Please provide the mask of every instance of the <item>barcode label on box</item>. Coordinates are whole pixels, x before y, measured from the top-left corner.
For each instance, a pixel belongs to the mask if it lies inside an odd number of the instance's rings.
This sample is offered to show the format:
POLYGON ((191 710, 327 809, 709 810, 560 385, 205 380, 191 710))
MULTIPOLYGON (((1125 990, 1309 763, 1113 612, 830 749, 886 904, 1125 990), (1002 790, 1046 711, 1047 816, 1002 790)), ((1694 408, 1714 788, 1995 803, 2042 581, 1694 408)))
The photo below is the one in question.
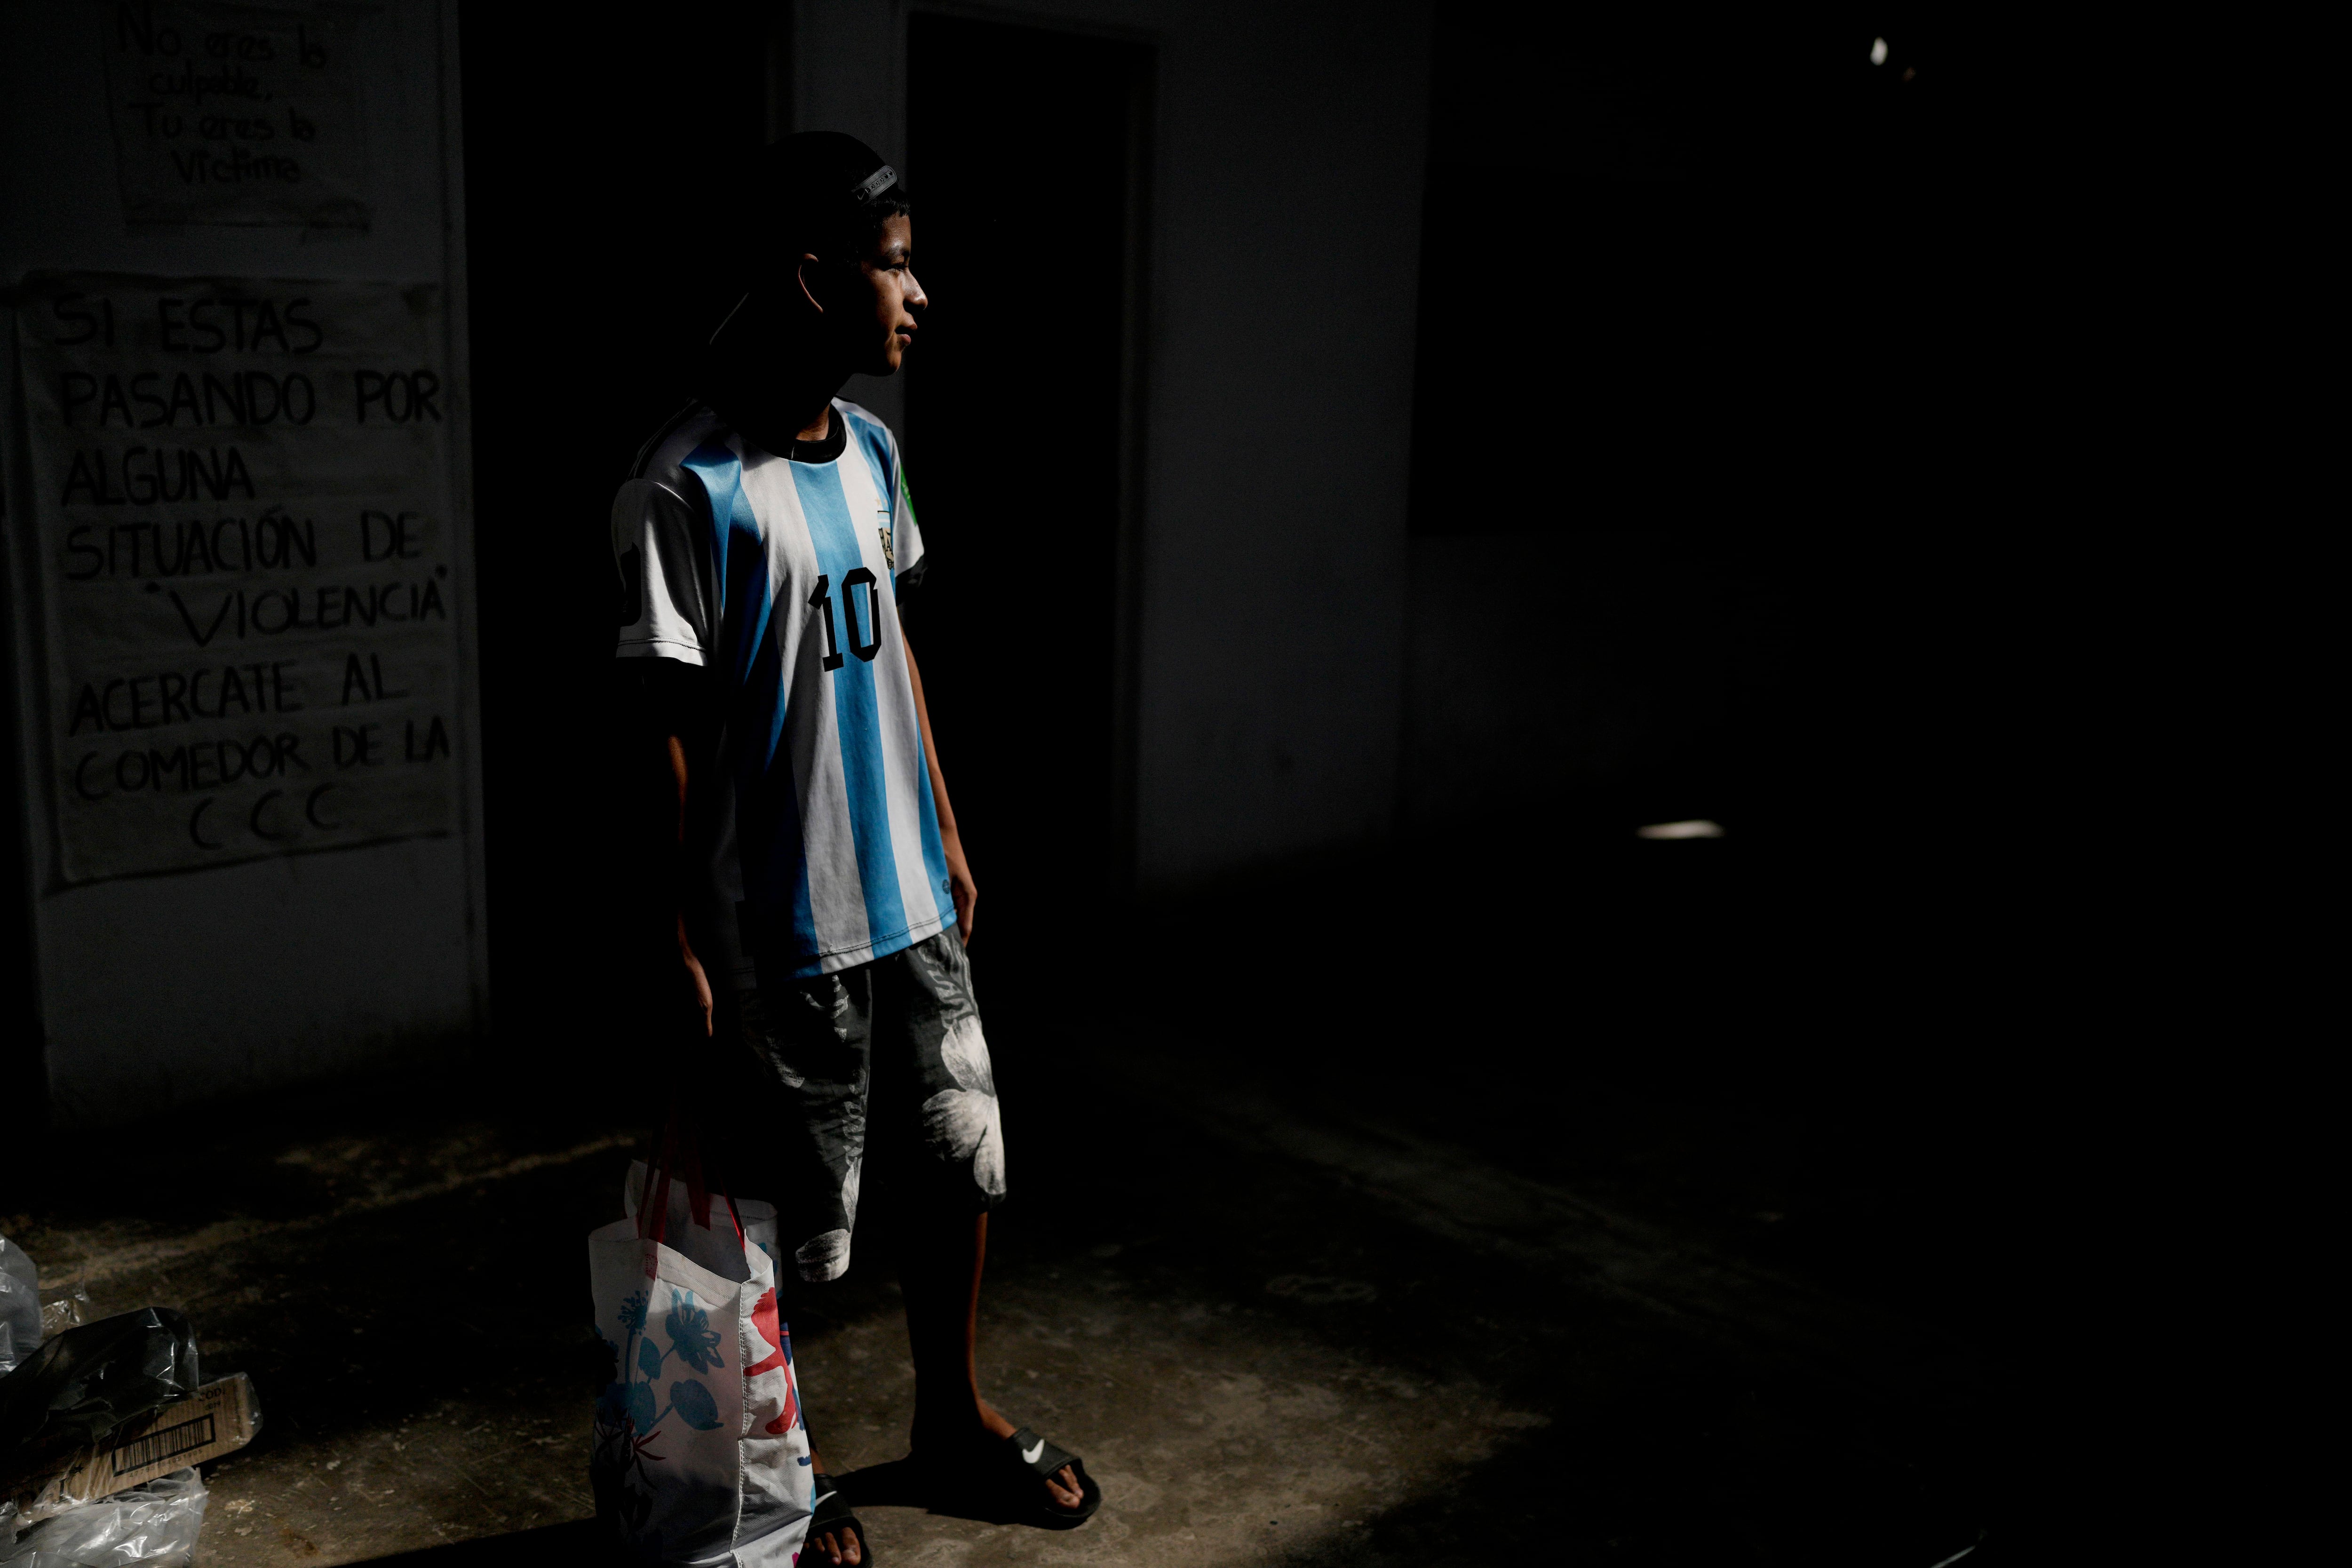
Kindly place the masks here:
POLYGON ((145 1435, 111 1451, 113 1474, 119 1476, 207 1446, 215 1441, 215 1423, 214 1415, 207 1413, 194 1418, 145 1435))

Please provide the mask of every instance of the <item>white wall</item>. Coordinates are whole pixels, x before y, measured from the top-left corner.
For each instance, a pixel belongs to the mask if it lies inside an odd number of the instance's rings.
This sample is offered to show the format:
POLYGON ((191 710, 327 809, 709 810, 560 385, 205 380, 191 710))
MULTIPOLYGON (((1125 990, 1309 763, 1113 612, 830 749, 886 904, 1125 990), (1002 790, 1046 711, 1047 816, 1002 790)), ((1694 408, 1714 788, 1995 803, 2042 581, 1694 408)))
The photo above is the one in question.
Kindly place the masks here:
MULTIPOLYGON (((1275 5, 1176 0, 1125 5, 1057 0, 969 12, 996 19, 1113 33, 1151 43, 1159 53, 1151 230, 1139 710, 1138 877, 1145 888, 1174 886, 1286 855, 1361 843, 1388 832, 1397 796, 1402 694, 1407 460, 1427 89, 1428 5, 1416 0, 1275 5)), ((799 0, 793 66, 797 128, 845 130, 896 161, 905 158, 906 4, 861 0, 799 0)), ((850 394, 895 417, 897 388, 879 383, 850 394)), ((1104 395, 1098 386, 1040 389, 1063 395, 1104 395)))
MULTIPOLYGON (((34 970, 54 1114, 67 1123, 112 1122, 383 1059, 404 1059, 479 1032, 487 1022, 470 571, 456 573, 464 639, 459 746, 464 825, 456 836, 256 862, 214 870, 56 889, 39 652, 36 647, 21 475, 11 471, 5 544, 18 730, 10 747, 26 805, 26 899, 36 948, 34 970)), ((321 238, 287 228, 194 227, 131 233, 121 220, 97 30, 104 9, 68 0, 14 0, 0 18, 0 278, 44 268, 437 283, 446 290, 458 505, 452 560, 472 560, 467 449, 462 189, 458 174, 455 7, 417 0, 364 13, 363 99, 374 220, 365 236, 321 238)))

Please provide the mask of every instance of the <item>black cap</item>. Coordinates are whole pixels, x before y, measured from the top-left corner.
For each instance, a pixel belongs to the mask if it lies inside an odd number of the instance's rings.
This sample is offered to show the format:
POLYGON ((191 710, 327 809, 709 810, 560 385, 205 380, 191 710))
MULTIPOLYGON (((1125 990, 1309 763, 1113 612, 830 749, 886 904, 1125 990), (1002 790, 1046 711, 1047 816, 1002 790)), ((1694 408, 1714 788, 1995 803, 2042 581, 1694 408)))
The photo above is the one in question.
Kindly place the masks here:
POLYGON ((836 132, 807 132, 782 138, 752 154, 747 162, 740 221, 730 226, 723 243, 739 277, 753 281, 771 274, 779 258, 809 253, 836 260, 870 244, 881 216, 877 204, 906 202, 906 193, 894 170, 860 140, 836 132))
POLYGON ((805 132, 782 138, 763 150, 761 160, 768 183, 776 194, 808 210, 812 216, 826 216, 875 201, 898 184, 897 172, 860 140, 837 132, 805 132))

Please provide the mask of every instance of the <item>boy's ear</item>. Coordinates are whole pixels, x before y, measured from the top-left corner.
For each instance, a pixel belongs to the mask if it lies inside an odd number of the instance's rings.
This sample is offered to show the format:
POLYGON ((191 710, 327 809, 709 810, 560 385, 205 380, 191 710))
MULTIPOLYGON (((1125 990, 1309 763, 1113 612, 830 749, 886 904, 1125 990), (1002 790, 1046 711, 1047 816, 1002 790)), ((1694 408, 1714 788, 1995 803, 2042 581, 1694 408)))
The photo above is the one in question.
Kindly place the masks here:
POLYGON ((813 253, 803 253, 796 268, 795 275, 800 291, 810 306, 821 315, 825 309, 812 287, 811 270, 819 263, 819 258, 813 253))

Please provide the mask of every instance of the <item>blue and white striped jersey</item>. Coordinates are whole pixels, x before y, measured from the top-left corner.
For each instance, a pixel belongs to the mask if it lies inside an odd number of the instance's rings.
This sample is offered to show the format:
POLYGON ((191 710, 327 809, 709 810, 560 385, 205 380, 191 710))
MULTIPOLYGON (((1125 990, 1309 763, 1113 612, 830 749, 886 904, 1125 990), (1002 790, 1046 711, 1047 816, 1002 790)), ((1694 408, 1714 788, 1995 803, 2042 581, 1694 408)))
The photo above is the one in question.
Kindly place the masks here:
POLYGON ((689 821, 698 856, 709 854, 709 905, 689 912, 714 980, 804 977, 860 964, 926 940, 955 921, 898 613, 898 591, 922 565, 923 550, 892 432, 861 406, 835 399, 831 437, 777 458, 733 433, 709 409, 689 410, 647 447, 616 498, 611 524, 622 592, 618 656, 670 659, 709 670, 719 720, 718 755, 702 764, 714 787, 689 821))

